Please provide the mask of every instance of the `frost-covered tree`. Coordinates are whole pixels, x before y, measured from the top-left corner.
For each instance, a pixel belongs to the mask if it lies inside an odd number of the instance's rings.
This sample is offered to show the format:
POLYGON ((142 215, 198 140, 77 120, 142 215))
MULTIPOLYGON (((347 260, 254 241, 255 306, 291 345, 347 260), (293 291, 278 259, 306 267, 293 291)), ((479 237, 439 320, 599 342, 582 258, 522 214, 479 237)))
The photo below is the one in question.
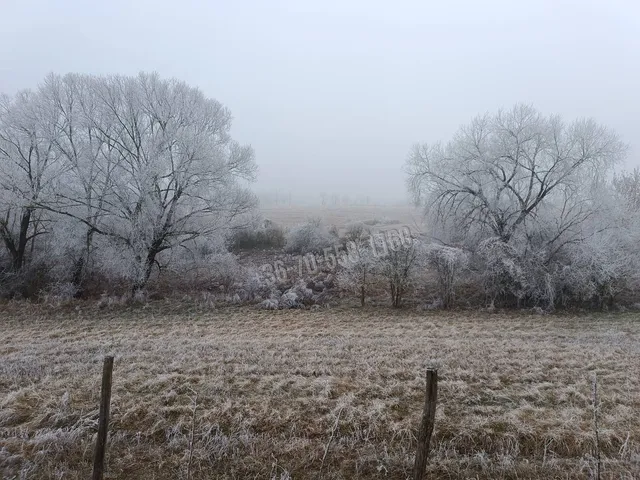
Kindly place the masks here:
POLYGON ((508 244, 514 236, 522 235, 540 243, 551 252, 561 243, 580 235, 580 225, 598 209, 594 194, 612 168, 624 155, 626 147, 613 132, 591 120, 578 120, 567 125, 560 117, 543 115, 530 106, 518 105, 510 110, 476 117, 470 124, 461 128, 448 144, 418 145, 413 148, 407 161, 408 185, 415 201, 423 205, 432 222, 444 222, 465 238, 495 237, 508 244))
POLYGON ((161 80, 158 76, 141 74, 137 78, 113 77, 96 80, 102 114, 96 128, 115 151, 119 167, 115 172, 111 222, 106 227, 107 232, 131 249, 140 268, 137 273, 136 286, 142 287, 149 277, 157 256, 163 251, 199 237, 219 232, 255 206, 255 198, 240 182, 254 178, 256 168, 252 148, 237 143, 230 137, 231 113, 215 100, 208 99, 199 91, 181 82, 161 80), (122 127, 113 129, 113 124, 122 127))
POLYGON ((468 125, 461 128, 448 144, 418 145, 412 150, 407 161, 408 186, 416 202, 423 205, 431 233, 448 242, 462 244, 474 254, 474 266, 479 269, 490 302, 500 298, 513 305, 527 303, 551 308, 558 297, 555 290, 559 284, 559 272, 572 261, 574 248, 602 237, 603 232, 620 228, 615 213, 618 208, 612 201, 611 175, 614 165, 624 157, 626 147, 613 132, 591 120, 580 120, 567 124, 556 116, 545 116, 528 105, 518 105, 510 110, 477 117, 468 125))
MULTIPOLYGON (((115 174, 119 164, 119 155, 96 125, 102 124, 107 129, 108 120, 102 120, 96 79, 89 76, 69 74, 62 77, 50 74, 39 88, 39 94, 51 112, 54 149, 64 166, 64 175, 59 177, 52 199, 46 204, 39 204, 41 208, 60 214, 77 221, 76 230, 66 236, 67 249, 73 257, 73 272, 71 281, 78 286, 82 283, 87 267, 91 266, 97 232, 106 233, 104 220, 109 214, 115 186, 115 174)), ((121 128, 113 123, 111 130, 121 128)))
POLYGON ((52 128, 51 112, 38 94, 23 90, 13 98, 0 95, 0 237, 11 258, 11 267, 17 273, 26 263, 29 245, 33 250, 35 238, 45 232, 46 219, 36 206, 51 201, 52 182, 61 174, 59 158, 54 148, 54 132, 52 128))
POLYGON ((619 199, 631 212, 640 212, 640 169, 636 167, 630 172, 624 171, 614 176, 613 183, 614 188, 619 197, 619 199))
POLYGON ((238 225, 239 220, 256 205, 255 198, 246 187, 246 181, 253 180, 256 169, 252 147, 240 145, 230 137, 231 113, 218 102, 207 98, 198 90, 176 80, 164 80, 153 74, 141 74, 137 77, 49 76, 40 90, 56 113, 56 131, 55 150, 66 163, 68 188, 57 188, 55 211, 74 218, 84 225, 85 237, 82 259, 90 255, 96 234, 107 237, 122 253, 121 263, 129 267, 127 274, 134 282, 134 289, 142 288, 146 283, 161 253, 201 237, 220 234, 231 225, 238 225))
MULTIPOLYGON (((240 227, 257 202, 247 187, 256 172, 253 150, 234 141, 230 136, 231 114, 223 105, 182 82, 162 79, 154 74, 141 74, 137 77, 72 75, 47 77, 35 92, 23 91, 14 98, 2 97, 0 103, 0 237, 10 256, 13 269, 18 271, 24 264, 28 245, 38 235, 48 234, 48 242, 55 240, 57 252, 71 252, 73 271, 70 276, 73 283, 80 284, 88 268, 101 259, 101 269, 120 270, 119 275, 132 280, 135 291, 145 285, 163 253, 179 247, 192 248, 202 239, 220 238, 229 228, 240 227)), ((165 254, 165 262, 178 257, 165 254)))

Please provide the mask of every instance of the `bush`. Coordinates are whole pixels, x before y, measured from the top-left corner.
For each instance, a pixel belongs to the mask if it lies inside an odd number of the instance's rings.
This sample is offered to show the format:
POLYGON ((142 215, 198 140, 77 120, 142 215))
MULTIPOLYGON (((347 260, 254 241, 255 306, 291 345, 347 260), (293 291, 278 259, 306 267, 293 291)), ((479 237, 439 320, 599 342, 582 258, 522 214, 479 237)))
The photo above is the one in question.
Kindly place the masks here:
POLYGON ((236 256, 231 253, 216 253, 207 256, 205 260, 207 265, 210 270, 210 278, 213 286, 221 288, 228 293, 234 284, 242 281, 242 270, 237 260, 236 256))
POLYGON ((279 309, 279 304, 278 299, 273 298, 269 298, 260 303, 260 308, 270 310, 275 310, 279 309))
POLYGON ((229 242, 230 249, 235 252, 247 250, 264 249, 271 249, 282 248, 285 244, 285 233, 283 228, 267 220, 262 228, 254 229, 244 229, 235 231, 232 235, 229 242))
POLYGON ((332 246, 336 239, 330 232, 326 225, 324 225, 320 219, 310 219, 307 223, 293 227, 286 235, 285 251, 289 253, 298 253, 302 254, 309 253, 321 253, 324 248, 332 246))
POLYGON ((482 261, 482 275, 485 292, 491 306, 495 306, 496 300, 500 299, 507 305, 515 305, 520 306, 520 302, 529 294, 532 288, 532 284, 529 273, 523 264, 522 257, 515 247, 495 237, 491 237, 479 243, 478 252, 482 261))
POLYGON ((466 267, 468 260, 467 253, 458 248, 433 243, 425 245, 422 249, 422 252, 427 268, 433 269, 436 272, 438 280, 438 288, 440 297, 438 304, 443 308, 448 309, 453 306, 455 295, 455 286, 458 275, 462 269, 466 267))
POLYGON ((269 281, 264 272, 259 269, 253 268, 249 268, 245 270, 244 277, 241 281, 244 294, 247 301, 254 301, 264 299, 268 299, 272 297, 277 293, 279 294, 276 287, 269 281))
POLYGON ((612 307, 616 298, 621 294, 636 289, 635 282, 638 270, 638 265, 636 260, 635 247, 626 246, 627 241, 616 241, 615 237, 608 232, 602 232, 598 237, 594 236, 579 246, 572 245, 567 249, 569 265, 558 266, 553 279, 557 305, 562 306, 576 304, 592 308, 606 309, 612 307))
POLYGON ((362 222, 351 222, 346 227, 344 238, 347 241, 352 241, 359 245, 361 243, 367 239, 371 234, 371 229, 362 222))
POLYGON ((23 298, 30 299, 35 298, 51 284, 53 283, 53 279, 50 273, 50 267, 44 262, 38 261, 25 266, 18 272, 14 272, 7 270, 0 272, 0 298, 23 298))
POLYGON ((363 246, 358 250, 357 255, 350 257, 343 267, 339 271, 336 278, 338 284, 341 289, 354 292, 359 295, 361 306, 365 306, 365 300, 370 286, 374 285, 376 281, 376 265, 377 259, 374 255, 371 248, 367 246, 363 246))
POLYGON ((397 245, 394 249, 390 248, 386 254, 380 256, 377 263, 376 268, 382 278, 384 278, 390 288, 391 302, 393 307, 400 307, 404 296, 408 289, 414 280, 416 271, 418 254, 415 241, 407 245, 397 245))
POLYGON ((259 303, 259 308, 270 310, 307 308, 320 305, 326 302, 328 298, 328 293, 323 289, 321 293, 316 293, 306 284, 304 280, 300 279, 294 284, 284 288, 284 292, 273 288, 268 298, 259 303))
MULTIPOLYGON (((233 293, 237 285, 242 284, 246 274, 234 254, 226 251, 217 251, 201 246, 188 250, 184 249, 182 257, 175 257, 171 259, 175 267, 170 269, 165 267, 156 275, 152 276, 148 284, 148 289, 155 295, 170 296, 178 292, 208 291, 228 294, 233 293)), ((161 262, 168 262, 168 259, 161 258, 161 262)))
POLYGON ((392 219, 388 217, 383 217, 381 218, 376 218, 369 220, 363 222, 363 224, 368 226, 385 225, 399 224, 401 222, 400 221, 396 219, 392 219))
POLYGON ((45 289, 39 293, 39 298, 46 303, 59 303, 57 304, 68 302, 72 300, 78 296, 79 290, 78 286, 70 282, 57 282, 50 285, 45 289))

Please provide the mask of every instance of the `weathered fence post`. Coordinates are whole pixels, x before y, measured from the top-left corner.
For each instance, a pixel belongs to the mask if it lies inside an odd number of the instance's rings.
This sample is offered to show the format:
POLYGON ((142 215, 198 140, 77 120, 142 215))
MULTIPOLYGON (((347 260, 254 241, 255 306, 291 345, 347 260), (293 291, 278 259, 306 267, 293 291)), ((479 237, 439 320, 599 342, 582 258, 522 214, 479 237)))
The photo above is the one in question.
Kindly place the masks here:
POLYGON ((599 413, 599 406, 597 384, 597 373, 595 373, 592 382, 593 408, 594 431, 595 435, 595 444, 594 446, 596 462, 596 480, 601 480, 601 456, 600 452, 599 431, 598 421, 599 413))
POLYGON ((104 463, 106 444, 108 427, 111 393, 113 364, 114 356, 106 356, 104 359, 102 379, 100 408, 99 417, 99 421, 97 437, 94 454, 93 471, 92 480, 103 480, 104 463))
POLYGON ((418 442, 413 475, 413 480, 422 480, 424 476, 426 466, 430 449, 430 441, 434 427, 437 397, 437 369, 429 368, 426 374, 426 387, 424 408, 420 427, 417 438, 418 442))

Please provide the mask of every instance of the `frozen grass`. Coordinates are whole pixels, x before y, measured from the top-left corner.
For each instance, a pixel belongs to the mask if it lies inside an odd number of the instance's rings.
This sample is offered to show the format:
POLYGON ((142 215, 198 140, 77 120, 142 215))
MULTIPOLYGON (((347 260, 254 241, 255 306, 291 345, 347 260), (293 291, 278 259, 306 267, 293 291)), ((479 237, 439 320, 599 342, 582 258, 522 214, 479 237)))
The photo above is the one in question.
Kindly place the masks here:
POLYGON ((185 306, 158 303, 136 309, 106 310, 74 306, 47 311, 43 308, 17 303, 0 307, 0 478, 88 479, 97 420, 102 356, 114 353, 115 362, 107 478, 186 479, 194 391, 198 393, 192 471, 192 478, 342 478, 409 478, 414 456, 414 437, 421 413, 425 366, 435 364, 440 368, 439 398, 433 452, 429 467, 430 478, 589 478, 594 468, 590 378, 597 372, 601 404, 600 441, 603 458, 603 478, 635 478, 640 470, 640 319, 633 315, 569 317, 554 316, 449 314, 341 308, 332 310, 264 312, 246 308, 196 311, 185 306), (333 435, 323 466, 321 460, 333 431, 333 435))
POLYGON ((326 225, 335 225, 340 228, 344 227, 349 223, 355 221, 367 221, 387 219, 397 220, 397 223, 389 223, 383 226, 387 228, 408 225, 413 228, 416 224, 420 224, 423 215, 421 211, 412 206, 325 206, 294 206, 263 207, 259 210, 267 218, 279 225, 290 227, 304 222, 311 217, 321 218, 326 225))

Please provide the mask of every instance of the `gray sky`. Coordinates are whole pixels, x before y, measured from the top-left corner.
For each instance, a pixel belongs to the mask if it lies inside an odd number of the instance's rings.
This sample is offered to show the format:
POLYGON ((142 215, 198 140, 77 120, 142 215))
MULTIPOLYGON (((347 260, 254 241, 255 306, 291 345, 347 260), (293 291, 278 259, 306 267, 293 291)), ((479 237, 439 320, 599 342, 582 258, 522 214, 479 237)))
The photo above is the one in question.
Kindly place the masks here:
POLYGON ((405 199, 403 164, 410 147, 414 142, 447 140, 458 127, 479 113, 527 101, 546 113, 559 113, 569 119, 587 115, 615 129, 632 146, 628 167, 640 165, 638 138, 640 127, 640 2, 632 1, 478 1, 275 1, 161 1, 0 0, 0 91, 12 93, 21 88, 33 87, 49 72, 109 73, 132 74, 147 70, 184 80, 230 107, 234 115, 233 137, 254 146, 260 170, 256 190, 291 191, 295 200, 309 195, 318 200, 320 191, 366 195, 383 200, 405 199))

